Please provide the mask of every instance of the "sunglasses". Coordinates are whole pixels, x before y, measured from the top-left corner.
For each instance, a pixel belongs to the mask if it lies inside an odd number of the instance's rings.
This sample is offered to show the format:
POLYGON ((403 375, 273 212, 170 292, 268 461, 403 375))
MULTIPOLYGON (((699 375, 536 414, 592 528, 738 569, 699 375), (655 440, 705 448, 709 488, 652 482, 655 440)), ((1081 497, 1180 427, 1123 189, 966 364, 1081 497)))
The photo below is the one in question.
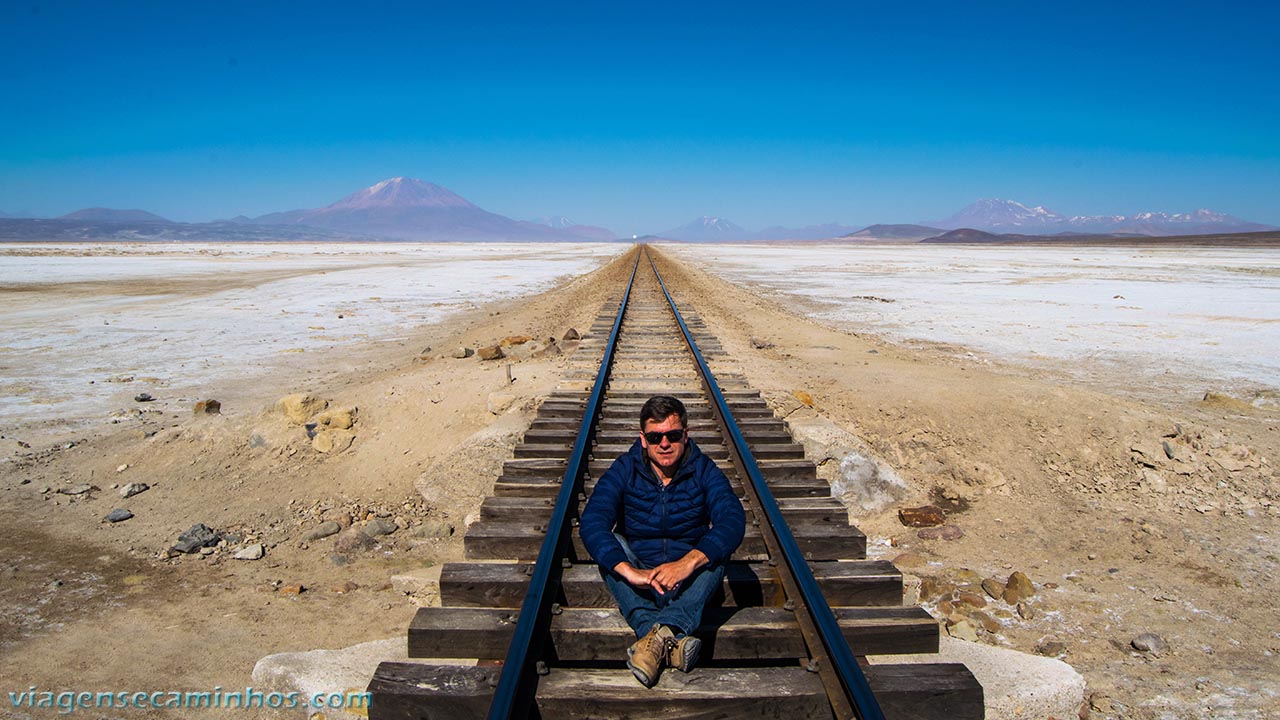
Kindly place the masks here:
POLYGON ((675 429, 663 432, 655 431, 644 432, 643 435, 647 443, 653 445, 660 445, 664 436, 670 443, 677 443, 685 437, 686 429, 675 429))

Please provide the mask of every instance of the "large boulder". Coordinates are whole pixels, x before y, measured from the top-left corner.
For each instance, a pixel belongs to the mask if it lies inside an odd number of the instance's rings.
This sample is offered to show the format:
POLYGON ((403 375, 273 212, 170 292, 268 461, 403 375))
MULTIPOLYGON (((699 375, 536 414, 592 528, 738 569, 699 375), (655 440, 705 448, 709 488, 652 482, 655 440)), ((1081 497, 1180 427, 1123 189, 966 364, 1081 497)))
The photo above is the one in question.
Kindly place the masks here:
POLYGON ((328 402, 309 393, 296 393, 280 398, 276 404, 276 410, 286 417, 293 424, 302 425, 307 423, 318 413, 324 410, 328 406, 328 402))

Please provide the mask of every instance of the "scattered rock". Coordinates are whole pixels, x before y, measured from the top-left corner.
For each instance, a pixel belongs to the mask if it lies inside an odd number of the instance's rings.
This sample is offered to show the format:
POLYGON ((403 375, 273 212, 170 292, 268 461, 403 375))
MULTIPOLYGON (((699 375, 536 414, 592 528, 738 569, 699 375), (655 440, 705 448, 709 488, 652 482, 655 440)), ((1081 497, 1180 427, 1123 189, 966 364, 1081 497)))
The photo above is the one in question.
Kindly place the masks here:
MULTIPOLYGON (((337 534, 343 529, 343 525, 336 521, 331 520, 323 522, 306 533, 302 537, 302 542, 311 542, 337 534)), ((348 517, 348 525, 351 523, 348 517)))
POLYGON ((321 514, 320 519, 326 522, 330 521, 335 522, 342 528, 349 527, 352 523, 351 515, 346 511, 338 509, 330 509, 321 514))
POLYGON ((357 420, 358 408, 354 406, 353 407, 330 409, 325 411, 317 417, 317 422, 332 429, 344 430, 351 429, 357 420))
POLYGON ((193 414, 198 415, 205 414, 209 415, 220 414, 221 404, 217 399, 206 399, 195 403, 193 409, 193 414))
POLYGON ((1041 639, 1034 648, 1034 652, 1039 655, 1051 657, 1056 657, 1066 653, 1067 647, 1064 642, 1045 637, 1041 639))
POLYGON ((301 584, 289 584, 287 585, 281 585, 277 590, 278 593, 284 595, 299 595, 307 591, 307 588, 301 584))
POLYGON ((982 580, 981 585, 982 589, 993 599, 1002 599, 1004 591, 1005 585, 995 578, 987 578, 982 580))
POLYGON ((900 568, 910 568, 921 567, 927 564, 926 558, 914 553, 902 553, 893 559, 893 564, 900 568))
POLYGON ((122 464, 116 467, 116 473, 122 473, 130 467, 126 462, 126 464, 122 464))
POLYGON ((1254 410, 1253 406, 1247 402, 1224 393, 1219 393, 1210 391, 1205 393, 1202 402, 1206 404, 1223 410, 1227 410, 1239 412, 1248 412, 1254 410))
POLYGON ((976 608, 981 608, 986 607, 987 603, 985 599, 980 595, 970 592, 962 591, 957 594, 957 602, 963 604, 976 608))
POLYGON ((114 509, 104 517, 104 520, 109 523, 118 523, 133 518, 134 514, 130 510, 118 508, 119 509, 114 509))
POLYGON ((307 423, 312 417, 326 408, 329 403, 309 393, 296 393, 280 398, 276 404, 276 410, 285 416, 293 424, 302 425, 307 423))
POLYGON ((509 347, 518 345, 522 345, 535 339, 531 336, 525 335, 513 335, 505 337, 500 343, 500 346, 509 347))
POLYGON ((958 621, 949 621, 947 625, 948 634, 956 638, 972 642, 978 642, 977 630, 974 624, 968 620, 960 620, 958 621))
POLYGON ((454 533, 454 527, 446 521, 432 518, 425 521, 413 529, 413 535, 422 538, 440 538, 452 536, 454 533))
POLYGON ((129 483, 120 489, 120 496, 126 499, 137 495, 150 489, 149 485, 145 483, 129 483))
POLYGON ((57 489, 57 493, 70 496, 76 496, 84 494, 97 489, 96 487, 88 484, 78 484, 63 488, 57 489))
POLYGON ((581 337, 579 333, 576 329, 571 327, 563 334, 562 341, 566 342, 579 340, 581 337))
POLYGON ((531 357, 535 359, 542 359, 548 357, 553 357, 561 355, 562 351, 553 338, 543 347, 538 349, 531 353, 531 357))
POLYGON ((462 359, 470 357, 476 353, 471 347, 459 346, 453 350, 451 354, 453 358, 462 359))
POLYGON ((334 550, 339 553, 349 554, 371 549, 376 546, 376 542, 361 529, 352 527, 341 532, 337 537, 334 544, 334 550))
POLYGON ((948 595, 956 590, 956 586, 952 583, 947 582, 941 579, 932 577, 922 578, 920 590, 920 597, 922 601, 937 597, 948 595))
POLYGON ((496 391, 489 394, 486 400, 486 406, 489 413, 495 415, 500 415, 512 406, 518 400, 514 394, 501 391, 496 391))
POLYGON ((493 345, 479 348, 477 352, 479 359, 483 361, 496 360, 506 357, 501 347, 497 345, 493 345))
POLYGON ((917 538, 928 540, 956 540, 964 537, 964 531, 960 528, 954 525, 944 525, 946 526, 926 528, 922 529, 917 532, 917 538))
POLYGON ((237 560, 242 560, 251 561, 261 559, 265 553, 264 545, 260 543, 257 543, 247 546, 235 553, 233 557, 237 560))
POLYGON ((1035 595, 1034 585, 1025 574, 1019 571, 1016 571, 1009 576, 1002 596, 1005 602, 1011 605, 1014 605, 1021 601, 1029 599, 1035 595))
POLYGON ((1168 650, 1168 643, 1160 636, 1153 633, 1142 633, 1132 639, 1130 644, 1135 650, 1153 655, 1158 656, 1164 653, 1168 650))
POLYGON ((387 535, 396 532, 399 528, 393 520, 386 518, 375 518, 366 523, 363 528, 363 532, 372 537, 387 535))
POLYGON ((941 508, 931 505, 899 509, 898 516, 902 525, 910 527, 931 527, 943 525, 946 521, 946 514, 941 508))
POLYGON ((176 544, 171 549, 180 553, 189 554, 201 549, 210 547, 217 544, 222 538, 218 533, 202 523, 197 523, 179 536, 176 544))
POLYGON ((321 453, 341 453, 351 446, 355 438, 354 433, 344 430, 330 430, 326 429, 317 433, 312 440, 312 445, 315 450, 321 453))
POLYGON ((814 405, 814 399, 809 392, 802 390, 794 390, 791 394, 794 398, 806 406, 812 408, 814 405))
POLYGON ((1033 607, 1025 603, 1018 603, 1016 608, 1019 616, 1025 620, 1033 620, 1036 618, 1037 614, 1033 607))
POLYGON ((989 615, 982 611, 974 609, 968 612, 970 620, 978 622, 986 632, 993 634, 997 633, 1001 628, 1000 623, 989 615))
POLYGON ((1170 443, 1166 440, 1162 440, 1161 443, 1162 448, 1167 458, 1171 460, 1175 458, 1175 453, 1170 443))
POLYGON ((774 344, 765 339, 754 336, 750 336, 750 342, 751 346, 756 349, 768 349, 774 347, 774 344))
POLYGON ((140 403, 152 402, 154 398, 151 394, 143 392, 135 395, 134 400, 140 403))

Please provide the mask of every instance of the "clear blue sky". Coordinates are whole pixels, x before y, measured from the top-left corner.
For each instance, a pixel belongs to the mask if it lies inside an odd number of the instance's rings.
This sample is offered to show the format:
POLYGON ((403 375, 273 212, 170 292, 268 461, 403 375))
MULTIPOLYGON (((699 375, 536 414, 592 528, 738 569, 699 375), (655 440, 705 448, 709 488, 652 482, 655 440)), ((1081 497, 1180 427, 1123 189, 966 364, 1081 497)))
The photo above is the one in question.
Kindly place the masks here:
POLYGON ((723 216, 751 229, 771 224, 909 222, 944 217, 980 196, 1010 198, 1071 214, 1213 209, 1280 226, 1280 14, 1271 3, 842 3, 822 4, 550 2, 467 3, 175 2, 26 2, 0 4, 0 211, 51 216, 88 206, 143 208, 177 220, 201 220, 321 205, 386 177, 405 175, 437 182, 492 211, 519 218, 559 214, 626 233, 662 230, 703 214, 723 216))

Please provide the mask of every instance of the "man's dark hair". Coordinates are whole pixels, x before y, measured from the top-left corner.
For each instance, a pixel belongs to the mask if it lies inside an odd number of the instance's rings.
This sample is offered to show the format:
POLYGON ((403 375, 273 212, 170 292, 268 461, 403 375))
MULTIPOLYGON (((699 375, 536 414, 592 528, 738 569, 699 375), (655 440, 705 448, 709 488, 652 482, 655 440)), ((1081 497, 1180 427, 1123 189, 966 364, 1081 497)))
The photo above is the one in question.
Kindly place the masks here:
POLYGON ((684 405, 678 398, 662 395, 657 395, 647 400, 640 410, 640 426, 643 431, 646 422, 651 420, 661 422, 673 414, 678 416, 682 427, 687 427, 687 413, 684 405))

